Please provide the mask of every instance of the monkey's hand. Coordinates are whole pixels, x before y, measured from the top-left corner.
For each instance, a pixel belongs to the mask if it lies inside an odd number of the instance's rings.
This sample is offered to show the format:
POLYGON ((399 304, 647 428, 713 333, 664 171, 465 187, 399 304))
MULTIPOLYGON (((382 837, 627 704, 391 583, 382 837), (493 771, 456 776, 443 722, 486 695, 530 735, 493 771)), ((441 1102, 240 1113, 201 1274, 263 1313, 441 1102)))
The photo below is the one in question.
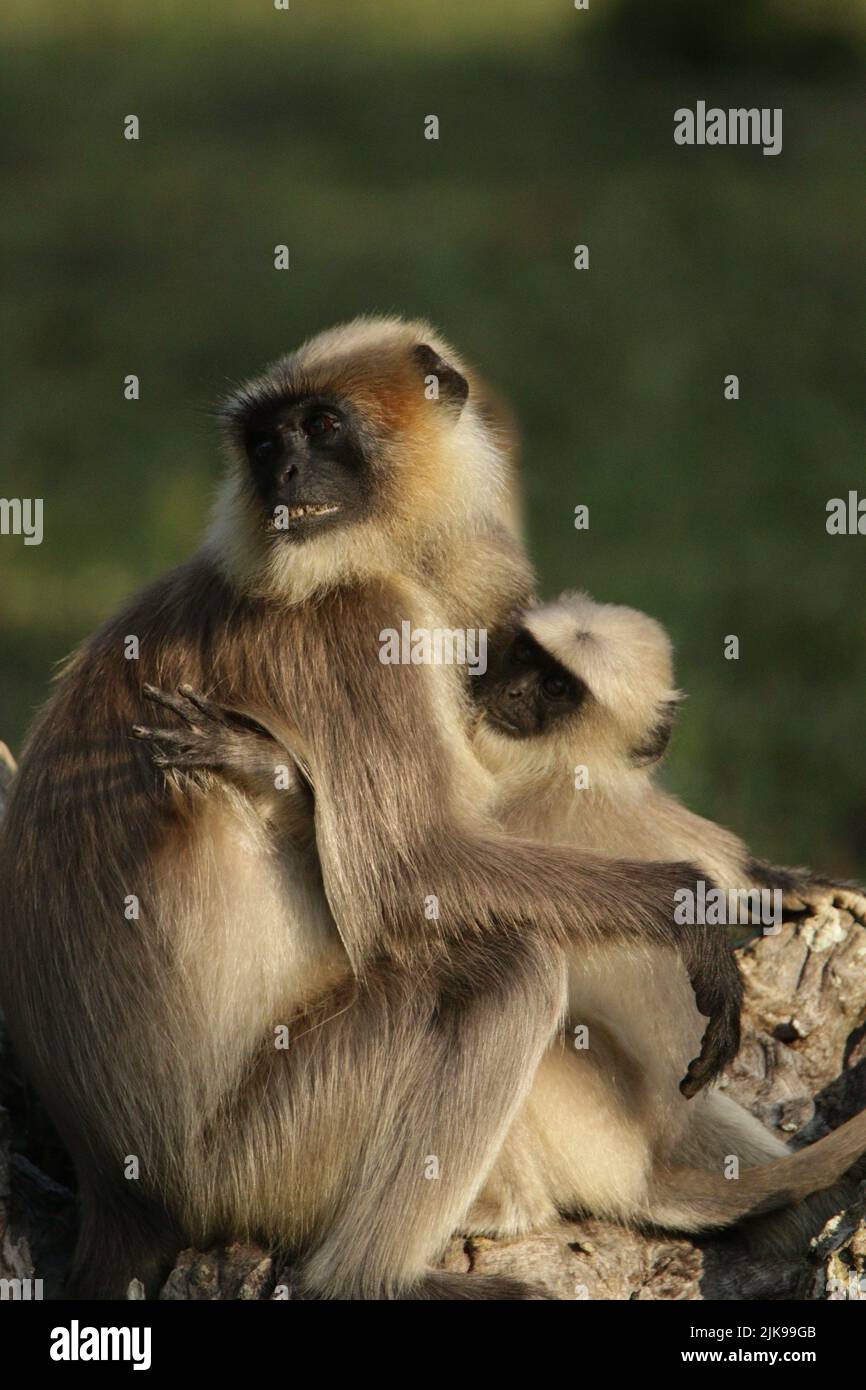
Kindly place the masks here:
MULTIPOLYGON (((744 990, 742 978, 727 925, 697 922, 678 925, 681 952, 694 991, 696 1008, 709 1020, 702 1039, 700 1055, 690 1062, 685 1076, 680 1083, 680 1092, 690 1099, 717 1077, 724 1067, 736 1057, 740 1044, 740 1023, 744 990)), ((700 870, 690 869, 688 876, 703 882, 707 890, 713 887, 700 870)))
POLYGON ((208 771, 251 795, 271 796, 280 789, 309 791, 311 784, 302 758, 283 746, 259 721, 249 715, 206 698, 186 685, 179 686, 175 695, 146 684, 142 693, 152 703, 175 714, 181 722, 181 727, 153 727, 134 724, 132 736, 147 743, 155 766, 187 774, 208 771))
MULTIPOLYGON (((736 1057, 740 1044, 740 1022, 743 994, 743 982, 731 942, 723 941, 719 951, 713 953, 705 968, 692 972, 691 978, 698 1010, 709 1019, 703 1036, 700 1055, 691 1061, 679 1088, 684 1097, 691 1098, 718 1076, 725 1066, 736 1057)), ((726 934, 725 927, 715 927, 708 929, 726 934)))

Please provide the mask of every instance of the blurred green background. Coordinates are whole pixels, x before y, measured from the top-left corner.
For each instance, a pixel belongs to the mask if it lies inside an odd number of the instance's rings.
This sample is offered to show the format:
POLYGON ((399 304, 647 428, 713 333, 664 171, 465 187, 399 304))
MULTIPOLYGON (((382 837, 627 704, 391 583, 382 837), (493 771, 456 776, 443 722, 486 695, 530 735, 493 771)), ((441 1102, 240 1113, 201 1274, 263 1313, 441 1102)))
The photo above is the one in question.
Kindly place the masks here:
POLYGON ((366 310, 428 315, 512 400, 522 426, 529 536, 546 594, 570 585, 648 610, 672 628, 688 701, 666 775, 697 809, 745 833, 756 853, 861 877, 866 869, 864 538, 826 535, 826 500, 866 484, 858 416, 864 311, 864 10, 842 2, 593 0, 585 13, 568 0, 295 1, 282 13, 268 0, 56 4, 11 0, 2 17, 3 258, 12 275, 4 304, 1 496, 45 498, 45 543, 37 548, 0 536, 0 734, 17 750, 55 664, 129 592, 195 547, 220 467, 208 407, 236 380, 323 326, 366 310), (784 153, 771 159, 755 148, 679 149, 672 139, 674 109, 696 103, 784 108, 784 153), (142 378, 141 401, 124 402, 121 382, 132 371, 142 378), (442 125, 438 143, 423 139, 423 118, 434 112, 442 125), (274 244, 290 246, 292 270, 273 270, 274 244), (590 271, 572 269, 574 244, 590 245, 590 271), (740 375, 740 401, 723 400, 723 377, 740 375), (592 529, 574 531, 573 508, 588 503, 592 529), (123 140, 123 117, 140 116, 141 140, 123 140), (722 658, 727 633, 740 635, 740 661, 722 658))

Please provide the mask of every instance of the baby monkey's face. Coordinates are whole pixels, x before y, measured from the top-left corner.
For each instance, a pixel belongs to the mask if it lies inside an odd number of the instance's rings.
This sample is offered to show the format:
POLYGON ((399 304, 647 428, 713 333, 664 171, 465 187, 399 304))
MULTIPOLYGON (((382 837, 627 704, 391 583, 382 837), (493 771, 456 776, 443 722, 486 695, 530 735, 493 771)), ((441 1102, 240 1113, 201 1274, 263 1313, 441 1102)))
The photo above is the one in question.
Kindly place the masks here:
POLYGON ((549 654, 525 628, 519 627, 494 657, 485 675, 473 682, 473 690, 483 718, 498 732, 510 738, 519 739, 546 734, 579 711, 587 694, 587 686, 549 654))
POLYGON ((643 613, 620 606, 597 604, 585 594, 572 594, 514 616, 512 630, 491 644, 488 672, 471 683, 480 716, 475 735, 487 764, 514 768, 520 763, 534 773, 545 765, 561 767, 563 759, 592 760, 598 774, 627 773, 656 764, 665 751, 681 694, 674 688, 670 639, 661 625, 643 613))

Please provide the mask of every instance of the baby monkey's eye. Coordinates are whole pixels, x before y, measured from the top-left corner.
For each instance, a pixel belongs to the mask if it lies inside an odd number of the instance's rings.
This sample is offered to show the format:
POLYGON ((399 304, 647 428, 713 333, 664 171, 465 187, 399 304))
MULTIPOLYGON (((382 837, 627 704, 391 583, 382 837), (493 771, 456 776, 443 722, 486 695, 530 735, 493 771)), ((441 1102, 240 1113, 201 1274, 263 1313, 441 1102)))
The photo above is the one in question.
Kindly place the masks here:
POLYGON ((254 460, 259 463, 269 463, 281 449, 283 443, 280 436, 275 430, 254 435, 249 442, 249 451, 254 460))
POLYGON ((560 700, 565 698, 568 693, 569 685, 568 681, 563 677, 552 674, 545 677, 542 683, 542 690, 545 696, 551 700, 560 700))
POLYGON ((513 656, 516 661, 521 664, 528 664, 534 660, 536 655, 534 643, 528 637, 519 637, 514 641, 513 652, 513 656))
POLYGON ((306 436, 314 438, 324 438, 332 435, 340 429, 340 421, 336 416, 328 412, 316 412, 307 418, 303 426, 306 436))

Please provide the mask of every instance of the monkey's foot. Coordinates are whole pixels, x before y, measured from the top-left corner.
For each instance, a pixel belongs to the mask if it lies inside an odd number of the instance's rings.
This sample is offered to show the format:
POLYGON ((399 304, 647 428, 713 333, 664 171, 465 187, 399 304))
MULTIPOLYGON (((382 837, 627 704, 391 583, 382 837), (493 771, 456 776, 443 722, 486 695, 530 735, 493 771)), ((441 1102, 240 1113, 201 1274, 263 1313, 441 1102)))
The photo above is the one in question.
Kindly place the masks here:
POLYGON ((866 888, 856 882, 826 878, 804 867, 790 868, 775 865, 763 859, 751 859, 749 867, 750 874, 756 886, 781 890, 783 908, 792 913, 805 913, 814 916, 833 909, 843 910, 851 914, 859 923, 866 925, 866 888))
POLYGON ((790 912, 805 913, 810 916, 816 916, 829 909, 838 909, 846 911, 858 922, 866 927, 866 892, 854 883, 825 882, 816 880, 799 885, 796 889, 783 892, 783 908, 790 912))

